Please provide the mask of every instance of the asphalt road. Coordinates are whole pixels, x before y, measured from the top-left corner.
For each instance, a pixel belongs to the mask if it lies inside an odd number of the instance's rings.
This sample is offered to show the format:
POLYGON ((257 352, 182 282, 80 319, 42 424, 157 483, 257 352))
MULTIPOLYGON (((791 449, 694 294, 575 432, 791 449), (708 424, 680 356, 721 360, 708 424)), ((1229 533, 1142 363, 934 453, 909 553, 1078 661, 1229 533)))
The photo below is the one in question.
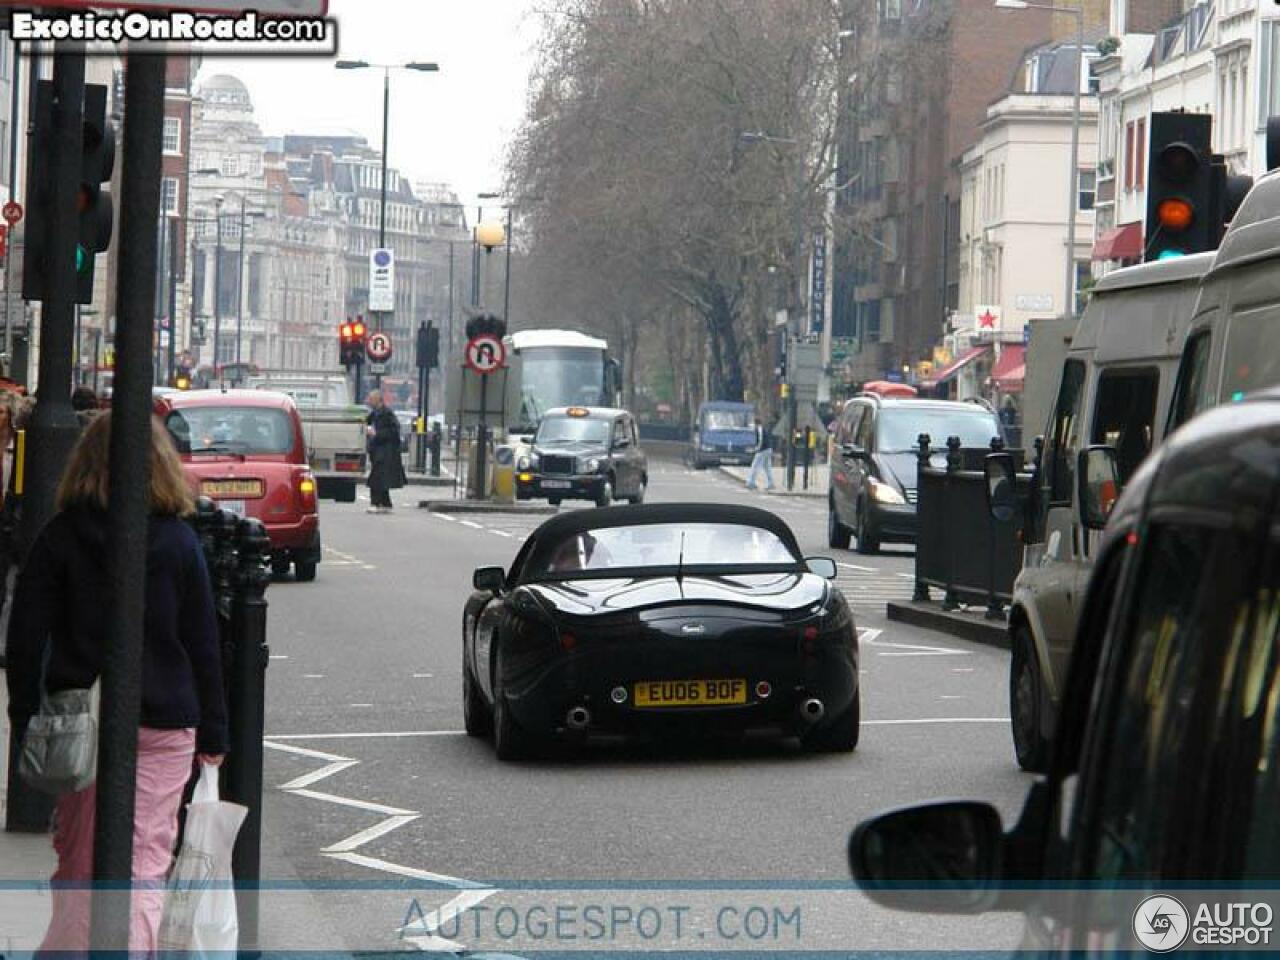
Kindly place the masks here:
MULTIPOLYGON (((763 742, 713 749, 682 744, 597 749, 582 759, 546 764, 500 765, 488 744, 461 733, 460 614, 474 566, 507 563, 539 518, 504 515, 440 515, 413 508, 417 490, 399 492, 392 516, 367 516, 364 503, 323 506, 324 561, 315 584, 277 583, 270 588, 265 831, 269 850, 266 881, 311 888, 331 923, 318 942, 290 946, 335 949, 451 949, 480 942, 456 934, 448 919, 472 902, 543 896, 547 885, 595 891, 626 886, 692 891, 745 885, 761 896, 802 898, 810 917, 840 915, 839 933, 815 921, 807 926, 803 948, 1010 947, 1016 926, 1008 918, 968 921, 945 935, 928 919, 873 910, 848 888, 847 839, 853 825, 876 810, 936 797, 966 796, 994 802, 1008 821, 1020 808, 1029 780, 1013 763, 1007 720, 1007 654, 884 620, 885 601, 911 595, 912 551, 893 547, 873 558, 839 551, 840 583, 854 605, 863 644, 863 731, 854 755, 807 756, 790 743, 763 742), (839 942, 821 944, 818 929, 839 942)), ((746 501, 767 505, 791 524, 807 553, 827 554, 823 500, 754 494, 717 472, 692 473, 673 463, 654 463, 650 500, 746 501)))

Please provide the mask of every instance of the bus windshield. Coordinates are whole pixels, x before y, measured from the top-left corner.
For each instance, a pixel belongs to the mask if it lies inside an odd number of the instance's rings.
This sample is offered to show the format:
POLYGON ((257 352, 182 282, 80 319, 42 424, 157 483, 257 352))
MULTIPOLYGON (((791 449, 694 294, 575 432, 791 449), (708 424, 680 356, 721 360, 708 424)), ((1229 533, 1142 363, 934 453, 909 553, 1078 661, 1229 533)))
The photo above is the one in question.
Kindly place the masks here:
POLYGON ((565 406, 600 406, 609 403, 605 388, 605 362, 601 350, 584 347, 559 347, 547 346, 525 348, 520 352, 521 362, 523 418, 528 424, 536 424, 548 409, 565 406))

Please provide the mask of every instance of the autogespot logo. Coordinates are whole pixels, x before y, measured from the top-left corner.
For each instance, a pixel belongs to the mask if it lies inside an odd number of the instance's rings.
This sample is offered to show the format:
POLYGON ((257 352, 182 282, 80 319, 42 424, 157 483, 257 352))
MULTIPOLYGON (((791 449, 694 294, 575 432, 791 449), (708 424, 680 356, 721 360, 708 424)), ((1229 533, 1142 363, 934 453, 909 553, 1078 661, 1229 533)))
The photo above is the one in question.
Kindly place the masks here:
POLYGON ((1185 942, 1189 931, 1189 915, 1183 904, 1175 898, 1164 895, 1155 895, 1143 900, 1135 911, 1133 919, 1133 932, 1138 941, 1148 950, 1157 953, 1165 953, 1175 950, 1185 942))

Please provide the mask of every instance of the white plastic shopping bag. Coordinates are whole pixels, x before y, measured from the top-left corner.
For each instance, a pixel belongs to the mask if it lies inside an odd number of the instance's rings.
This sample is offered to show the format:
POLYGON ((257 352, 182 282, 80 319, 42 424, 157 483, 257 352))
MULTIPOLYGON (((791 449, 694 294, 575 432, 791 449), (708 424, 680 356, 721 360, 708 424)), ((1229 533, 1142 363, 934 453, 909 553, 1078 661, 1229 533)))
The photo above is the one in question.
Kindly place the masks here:
POLYGON ((232 882, 232 853, 236 837, 248 811, 245 806, 219 800, 217 767, 202 764, 200 776, 188 808, 182 847, 170 877, 158 945, 161 951, 175 951, 189 955, 227 954, 237 950, 238 926, 235 893, 232 882))

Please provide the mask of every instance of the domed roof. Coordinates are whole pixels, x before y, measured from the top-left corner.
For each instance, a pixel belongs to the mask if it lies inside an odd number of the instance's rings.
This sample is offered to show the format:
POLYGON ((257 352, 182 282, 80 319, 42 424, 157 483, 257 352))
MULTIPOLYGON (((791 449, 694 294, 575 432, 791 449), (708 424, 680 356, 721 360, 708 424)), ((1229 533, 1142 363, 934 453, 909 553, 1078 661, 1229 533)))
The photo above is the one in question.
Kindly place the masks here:
POLYGON ((200 81, 198 87, 199 95, 210 101, 237 103, 251 105, 251 98, 248 90, 244 83, 236 77, 228 74, 216 74, 200 81))

